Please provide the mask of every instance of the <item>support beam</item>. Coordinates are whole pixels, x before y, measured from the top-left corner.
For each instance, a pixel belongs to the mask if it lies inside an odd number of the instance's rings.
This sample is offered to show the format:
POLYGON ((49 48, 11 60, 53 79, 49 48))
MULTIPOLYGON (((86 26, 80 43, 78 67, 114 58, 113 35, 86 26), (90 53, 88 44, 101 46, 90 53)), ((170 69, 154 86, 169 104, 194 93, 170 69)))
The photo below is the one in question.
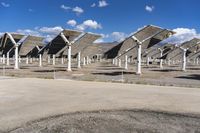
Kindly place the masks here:
POLYGON ((78 65, 79 70, 81 67, 81 52, 78 52, 78 59, 77 57, 78 65))
POLYGON ((118 66, 121 67, 122 66, 121 63, 121 59, 119 57, 118 62, 118 66))
POLYGON ((56 57, 57 56, 53 55, 53 65, 57 64, 55 63, 56 61, 56 57))
POLYGON ((47 63, 50 64, 51 62, 51 58, 49 54, 47 58, 47 63))
POLYGON ((147 57, 147 66, 149 66, 150 58, 151 57, 147 57))
POLYGON ((172 65, 171 64, 171 60, 169 58, 168 60, 167 63, 168 61, 168 66, 172 65))
POLYGON ((86 64, 86 57, 84 57, 83 60, 83 66, 87 65, 86 64))
POLYGON ((26 63, 28 66, 29 62, 29 57, 27 55, 26 59, 26 63))
POLYGON ((10 64, 9 53, 9 52, 7 52, 7 66, 11 65, 10 64))
POLYGON ((125 70, 128 70, 128 56, 126 54, 125 59, 125 70))
POLYGON ((62 56, 61 59, 61 63, 63 66, 64 62, 64 56, 62 56))
MULTIPOLYGON (((163 69, 163 59, 160 59, 160 69, 163 69)), ((162 58, 163 54, 163 50, 160 48, 157 49, 160 51, 160 58, 162 58)))
POLYGON ((71 68, 71 44, 69 42, 68 47, 68 66, 67 71, 72 71, 71 68))
POLYGON ((31 65, 33 62, 33 58, 31 56, 30 61, 31 65))
POLYGON ((19 69, 19 65, 18 54, 18 45, 15 45, 15 65, 14 69, 19 69))
POLYGON ((42 67, 42 56, 43 55, 39 54, 39 67, 42 67))
POLYGON ((3 64, 5 64, 5 54, 3 54, 3 64))
POLYGON ((10 33, 6 33, 10 39, 13 44, 14 44, 15 50, 15 65, 14 69, 19 69, 19 64, 18 57, 18 53, 19 41, 17 44, 14 39, 10 33))
POLYGON ((138 44, 137 51, 138 56, 137 57, 137 70, 136 74, 139 75, 141 75, 141 44, 138 44))
POLYGON ((21 56, 19 56, 19 63, 21 63, 21 56))
POLYGON ((119 59, 115 58, 115 63, 116 67, 118 64, 118 60, 119 59))
POLYGON ((182 71, 186 71, 186 55, 187 49, 182 49, 182 71))
POLYGON ((61 33, 60 35, 61 37, 68 46, 68 66, 67 71, 72 71, 71 68, 71 48, 72 42, 68 42, 70 41, 65 37, 64 33, 61 33))
POLYGON ((112 64, 115 65, 115 59, 112 59, 112 64))
POLYGON ((137 75, 141 75, 141 54, 142 46, 141 48, 142 42, 138 40, 135 36, 132 36, 133 41, 137 44, 137 55, 138 53, 137 58, 137 68, 136 73, 137 75))

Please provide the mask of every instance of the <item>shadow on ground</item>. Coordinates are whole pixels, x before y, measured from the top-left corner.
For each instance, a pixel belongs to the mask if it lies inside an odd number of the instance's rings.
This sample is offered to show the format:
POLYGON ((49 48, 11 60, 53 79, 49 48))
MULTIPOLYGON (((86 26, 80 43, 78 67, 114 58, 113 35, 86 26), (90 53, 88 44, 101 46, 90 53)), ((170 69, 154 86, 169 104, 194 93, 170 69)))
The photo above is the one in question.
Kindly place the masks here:
POLYGON ((200 75, 198 74, 194 74, 186 76, 181 76, 175 78, 187 79, 194 80, 200 80, 200 75))
POLYGON ((155 69, 150 71, 161 72, 177 72, 181 70, 169 69, 155 69))
POLYGON ((124 72, 121 71, 117 72, 111 72, 107 73, 109 72, 96 73, 91 73, 94 75, 103 75, 112 76, 116 76, 124 74, 124 75, 133 74, 137 74, 134 72, 124 72))

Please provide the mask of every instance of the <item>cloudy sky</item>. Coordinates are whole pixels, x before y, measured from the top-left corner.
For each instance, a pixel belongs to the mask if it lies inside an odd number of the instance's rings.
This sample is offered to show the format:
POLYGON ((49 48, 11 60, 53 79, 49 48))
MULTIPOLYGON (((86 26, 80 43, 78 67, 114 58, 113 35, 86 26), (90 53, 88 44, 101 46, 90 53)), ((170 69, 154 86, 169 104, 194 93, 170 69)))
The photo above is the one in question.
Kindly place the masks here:
POLYGON ((199 33, 200 31, 200 0, 0 0, 0 34, 4 32, 16 32, 26 34, 45 36, 49 40, 63 29, 74 29, 101 34, 104 38, 98 41, 119 41, 126 37, 139 28, 149 24, 158 25, 158 26, 174 30, 178 33, 172 40, 178 43, 181 41, 188 40, 194 37, 200 37, 199 33))

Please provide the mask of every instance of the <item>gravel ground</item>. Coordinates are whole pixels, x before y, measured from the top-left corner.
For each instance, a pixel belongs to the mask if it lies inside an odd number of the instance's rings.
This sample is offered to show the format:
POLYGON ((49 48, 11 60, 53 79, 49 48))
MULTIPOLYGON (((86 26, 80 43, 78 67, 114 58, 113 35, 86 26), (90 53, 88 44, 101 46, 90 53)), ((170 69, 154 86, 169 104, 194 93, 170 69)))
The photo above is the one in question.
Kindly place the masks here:
POLYGON ((178 114, 167 113, 161 112, 135 110, 127 110, 125 111, 109 111, 87 112, 75 113, 56 116, 43 119, 36 121, 30 122, 19 128, 10 131, 10 133, 107 133, 105 132, 114 133, 200 133, 200 117, 178 114))

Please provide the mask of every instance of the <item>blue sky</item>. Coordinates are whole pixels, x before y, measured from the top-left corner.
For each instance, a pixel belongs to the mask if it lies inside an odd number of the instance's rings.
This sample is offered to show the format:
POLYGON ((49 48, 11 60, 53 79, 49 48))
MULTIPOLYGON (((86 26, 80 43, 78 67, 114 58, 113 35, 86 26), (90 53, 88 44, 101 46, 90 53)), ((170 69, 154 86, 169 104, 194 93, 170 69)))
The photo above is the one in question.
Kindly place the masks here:
MULTIPOLYGON (((104 38, 102 39, 105 41, 109 41, 120 40, 136 30, 141 27, 145 25, 151 24, 160 26, 164 28, 172 29, 176 31, 182 35, 184 32, 188 37, 188 34, 193 37, 199 37, 200 27, 200 10, 199 6, 200 4, 200 0, 0 0, 0 19, 1 17, 0 26, 0 32, 17 32, 27 34, 42 35, 50 39, 63 28, 74 29, 82 30, 86 32, 92 32, 102 34, 104 38)), ((182 38, 187 36, 183 35, 182 38)))

